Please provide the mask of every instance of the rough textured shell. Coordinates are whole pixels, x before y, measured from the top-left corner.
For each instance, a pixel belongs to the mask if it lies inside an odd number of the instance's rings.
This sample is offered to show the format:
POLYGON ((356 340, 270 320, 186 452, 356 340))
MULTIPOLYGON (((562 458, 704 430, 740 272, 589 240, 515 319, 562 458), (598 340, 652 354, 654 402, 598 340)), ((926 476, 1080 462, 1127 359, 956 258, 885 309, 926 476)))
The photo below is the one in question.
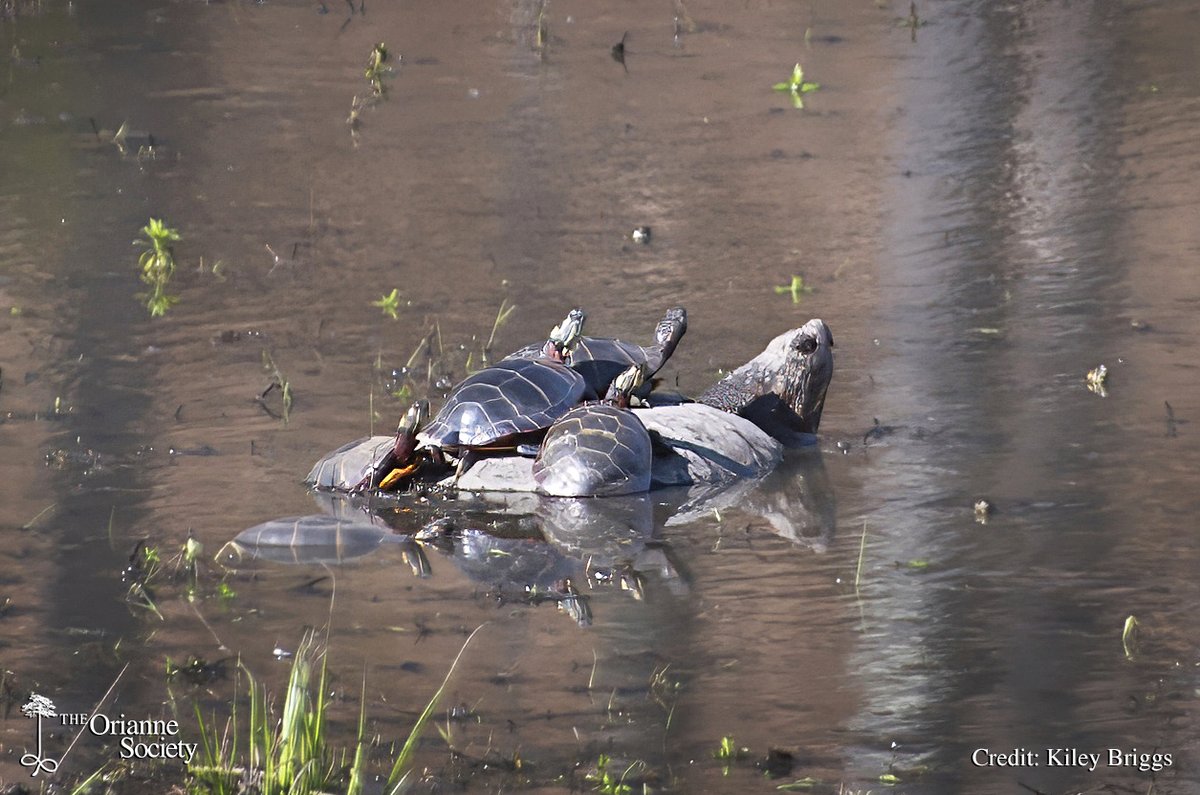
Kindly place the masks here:
POLYGON ((532 468, 540 492, 554 496, 606 496, 639 493, 649 490, 652 458, 651 440, 644 426, 631 412, 607 405, 586 405, 574 409, 556 422, 548 432, 532 468))
POLYGON ((568 367, 549 361, 517 359, 504 361, 471 375, 461 383, 437 415, 417 437, 422 443, 445 448, 478 447, 492 444, 516 435, 545 429, 579 402, 585 394, 586 386, 583 376, 568 367))
POLYGON ((319 488, 346 491, 355 488, 371 470, 372 468, 393 445, 395 441, 393 436, 374 436, 360 439, 342 446, 321 458, 313 467, 305 480, 307 484, 319 488))

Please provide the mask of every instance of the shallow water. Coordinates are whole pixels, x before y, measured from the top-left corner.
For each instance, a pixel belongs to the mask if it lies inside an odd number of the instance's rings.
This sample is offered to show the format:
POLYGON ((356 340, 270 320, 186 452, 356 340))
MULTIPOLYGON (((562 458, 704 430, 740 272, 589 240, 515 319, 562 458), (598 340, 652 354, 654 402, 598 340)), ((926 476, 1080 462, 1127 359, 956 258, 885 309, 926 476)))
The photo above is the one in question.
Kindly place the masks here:
MULTIPOLYGON (((545 51, 535 47, 536 5, 371 2, 350 17, 346 3, 272 2, 0 3, 0 462, 2 664, 14 689, 0 736, 0 780, 23 783, 33 724, 16 709, 33 690, 69 712, 88 711, 128 661, 111 713, 154 716, 228 702, 232 678, 197 688, 163 681, 164 659, 236 657, 278 689, 288 670, 271 652, 328 623, 335 732, 352 741, 364 670, 370 731, 389 741, 405 735, 472 628, 487 622, 462 658, 443 706, 465 705, 471 717, 449 724, 455 749, 487 766, 452 761, 444 739, 428 730, 418 758, 434 779, 468 779, 468 789, 568 791, 604 752, 623 765, 643 759, 655 785, 679 792, 758 792, 811 776, 821 791, 876 789, 890 771, 902 792, 1176 792, 1200 790, 1197 715, 1197 364, 1200 171, 1199 13, 1188 2, 923 4, 915 37, 901 23, 909 4, 687 3, 676 37, 671 5, 553 2, 545 51), (478 359, 503 299, 518 306, 492 346, 499 355, 542 336, 571 304, 587 305, 590 331, 646 340, 665 307, 686 305, 691 329, 664 374, 694 394, 778 333, 819 315, 832 326, 838 359, 818 453, 798 453, 764 484, 694 517, 654 504, 638 592, 587 580, 612 549, 558 516, 553 548, 528 537, 529 522, 472 513, 462 524, 498 522, 516 545, 472 567, 430 548, 427 577, 412 576, 413 549, 392 543, 335 568, 255 563, 230 576, 236 599, 188 601, 176 585, 158 589, 160 618, 125 604, 121 572, 139 538, 173 555, 191 531, 211 554, 249 525, 319 510, 299 481, 317 456, 352 438, 387 428, 404 406, 383 387, 436 323, 442 352, 414 359, 410 388, 436 396, 478 359), (181 229, 175 308, 151 321, 140 304, 133 237, 151 215, 181 229), (550 603, 528 604, 521 584, 581 572, 590 626, 550 603), (398 59, 384 98, 347 125, 371 46, 383 40, 398 59), (799 112, 771 88, 798 59, 821 87, 799 112), (287 424, 254 400, 269 384, 265 350, 295 393, 287 424), (1155 773, 1105 764, 1108 748, 1172 755, 1173 765, 1155 773), (1033 751, 1040 766, 975 767, 977 749, 1033 751), (1050 764, 1049 747, 1106 755, 1095 771, 1050 764), (793 754, 792 768, 770 780, 754 765, 772 747, 793 754), (751 752, 726 773, 711 754, 727 735, 751 752), (1088 392, 1083 375, 1101 362, 1111 371, 1107 398, 1088 392), (1127 660, 1120 634, 1129 614, 1141 622, 1140 649, 1127 660), (796 303, 772 290, 796 273, 813 289, 796 303), (395 287, 403 298, 396 321, 369 304, 395 287), (981 495, 998 507, 985 525, 971 511, 981 495), (626 30, 627 71, 609 55, 626 30), (628 239, 638 225, 654 230, 648 246, 628 239), (110 141, 127 120, 124 152, 110 141)), ((99 742, 80 742, 61 773, 85 774, 105 756, 99 742)), ((445 507, 435 505, 393 517, 410 532, 445 507)))

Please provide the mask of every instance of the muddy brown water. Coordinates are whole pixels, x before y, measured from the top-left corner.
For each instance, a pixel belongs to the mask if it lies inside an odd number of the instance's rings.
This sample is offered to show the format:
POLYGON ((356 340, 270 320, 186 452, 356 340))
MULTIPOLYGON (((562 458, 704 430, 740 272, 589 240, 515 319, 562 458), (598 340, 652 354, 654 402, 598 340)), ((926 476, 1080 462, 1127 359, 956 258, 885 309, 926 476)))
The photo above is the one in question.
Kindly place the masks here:
MULTIPOLYGON (((810 776, 820 791, 881 789, 889 772, 901 793, 1197 792, 1200 410, 1197 363, 1200 178, 1200 13, 1188 2, 921 3, 914 42, 906 3, 550 3, 545 51, 535 45, 538 7, 503 3, 366 3, 362 14, 339 2, 20 2, 0 3, 0 528, 1 664, 10 687, 0 741, 0 779, 30 784, 19 757, 34 745, 33 723, 18 708, 31 691, 52 697, 61 712, 87 712, 128 662, 107 713, 151 718, 178 712, 189 735, 193 700, 218 711, 233 696, 232 678, 198 687, 163 681, 165 659, 239 657, 276 689, 288 670, 271 651, 296 646, 306 626, 330 626, 334 737, 351 742, 364 671, 370 732, 390 742, 406 733, 471 629, 487 622, 466 653, 443 702, 470 715, 448 725, 460 762, 430 729, 417 756, 434 781, 466 781, 468 791, 569 791, 603 752, 622 766, 641 759, 655 787, 678 792, 765 792, 810 776), (161 618, 125 606, 121 569, 138 538, 172 555, 191 531, 211 554, 246 526, 318 509, 299 481, 320 453, 392 422, 404 405, 382 388, 436 322, 444 350, 431 376, 459 379, 487 336, 502 300, 518 306, 494 344, 500 354, 542 336, 571 304, 587 305, 592 331, 645 339, 666 306, 687 305, 691 329, 665 374, 694 393, 780 332, 818 315, 833 327, 838 358, 820 448, 720 510, 674 522, 656 505, 652 532, 677 574, 646 568, 641 600, 613 585, 587 586, 590 627, 548 604, 528 604, 500 567, 475 571, 431 551, 431 577, 416 578, 397 544, 334 568, 254 564, 229 577, 237 598, 188 601, 176 586, 159 588, 161 618), (174 306, 163 320, 146 318, 131 240, 152 215, 180 229, 174 306), (383 40, 396 57, 385 98, 346 124, 371 46, 383 40), (263 351, 289 380, 295 399, 286 425, 253 400, 268 384, 263 351), (772 88, 798 59, 821 86, 801 112, 772 88), (1161 771, 1109 764, 1109 751, 1172 755, 1161 771), (712 755, 725 735, 751 750, 726 773, 712 755), (773 747, 792 754, 792 766, 771 779, 754 765, 773 747), (1024 766, 973 765, 976 750, 1026 753, 1024 766), (1107 398, 1088 392, 1083 374, 1103 362, 1111 372, 1107 398), (1139 648, 1127 659, 1120 636, 1127 615, 1141 622, 1139 648), (813 289, 797 302, 772 290, 796 273, 813 289), (1103 755, 1094 771, 1071 765, 1051 748, 1103 755), (370 304, 396 287, 402 299, 395 321, 370 304), (971 505, 985 494, 999 510, 978 524, 971 505), (626 72, 609 51, 627 30, 626 72), (649 246, 628 239, 638 225, 653 228, 649 246), (128 121, 124 153, 110 139, 128 121), (853 587, 865 527, 861 584, 853 587)), ((101 741, 84 739, 59 774, 85 774, 107 755, 101 741)), ((588 539, 560 539, 553 553, 578 565, 590 555, 588 539)), ((417 359, 413 386, 426 390, 426 359, 417 359)))

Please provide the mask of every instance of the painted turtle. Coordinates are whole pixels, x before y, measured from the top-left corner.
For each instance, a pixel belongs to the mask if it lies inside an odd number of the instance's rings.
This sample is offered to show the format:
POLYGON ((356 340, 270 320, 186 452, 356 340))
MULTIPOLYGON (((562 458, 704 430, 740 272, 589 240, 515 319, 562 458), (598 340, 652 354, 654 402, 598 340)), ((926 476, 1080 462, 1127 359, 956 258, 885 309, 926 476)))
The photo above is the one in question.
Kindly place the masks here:
MULTIPOLYGON (((783 333, 770 342, 764 352, 714 385, 696 402, 685 402, 677 397, 673 406, 652 398, 655 408, 632 410, 649 432, 654 443, 650 488, 698 484, 727 484, 735 480, 760 478, 781 462, 784 446, 805 446, 815 444, 826 391, 832 375, 832 336, 826 324, 817 318, 796 329, 783 333)), ((530 464, 512 456, 484 460, 457 483, 458 488, 483 491, 537 491, 530 464)))
POLYGON ((575 308, 553 329, 538 358, 505 360, 470 375, 457 386, 436 416, 419 433, 403 421, 392 452, 373 465, 371 484, 385 490, 415 471, 429 458, 442 463, 447 453, 458 456, 457 475, 465 471, 477 451, 521 448, 523 442, 540 441, 540 436, 554 421, 579 403, 588 392, 583 376, 563 363, 580 338, 586 316, 582 309, 575 308), (376 482, 375 475, 385 472, 376 482))
POLYGON ((349 443, 319 460, 306 478, 307 483, 322 488, 350 491, 383 488, 384 479, 411 474, 419 464, 414 459, 417 431, 428 410, 428 403, 422 400, 414 403, 401 417, 394 437, 369 437, 349 443))
MULTIPOLYGON (((824 322, 814 319, 800 328, 783 333, 770 342, 764 352, 718 382, 703 394, 700 402, 663 405, 657 401, 654 408, 633 410, 633 415, 645 425, 654 441, 650 488, 694 484, 726 484, 736 480, 760 478, 780 463, 784 446, 813 445, 833 367, 832 335, 824 322)), ((530 460, 516 456, 496 456, 482 459, 452 484, 464 491, 538 491, 530 460)), ((373 442, 365 441, 336 455, 350 457, 373 442)), ((389 440, 376 436, 374 444, 381 445, 389 440)))
POLYGON ((646 492, 650 487, 652 452, 651 439, 643 424, 629 409, 630 396, 644 381, 645 364, 632 364, 613 381, 604 400, 578 406, 557 420, 547 432, 532 467, 532 474, 540 493, 560 497, 610 496, 646 492))
MULTIPOLYGON (((632 365, 641 364, 645 367, 644 386, 636 393, 643 396, 649 393, 652 377, 671 356, 687 330, 687 313, 683 307, 675 307, 668 310, 655 328, 655 342, 647 347, 611 338, 581 337, 571 352, 569 365, 584 377, 590 390, 597 396, 604 396, 609 386, 618 375, 632 365)), ((505 360, 536 358, 542 356, 542 348, 535 343, 515 352, 505 360)))

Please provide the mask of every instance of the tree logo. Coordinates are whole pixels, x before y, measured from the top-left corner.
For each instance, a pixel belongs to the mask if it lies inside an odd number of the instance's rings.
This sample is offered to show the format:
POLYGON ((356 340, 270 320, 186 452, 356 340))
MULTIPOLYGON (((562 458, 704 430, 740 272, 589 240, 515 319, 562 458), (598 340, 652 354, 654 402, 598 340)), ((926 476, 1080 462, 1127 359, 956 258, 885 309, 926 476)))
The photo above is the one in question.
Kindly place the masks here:
POLYGON ((51 700, 38 694, 32 694, 30 700, 21 708, 24 715, 37 718, 37 753, 25 753, 20 760, 20 765, 33 768, 31 775, 35 777, 42 771, 52 775, 57 769, 59 764, 58 760, 44 756, 43 746, 42 719, 57 717, 56 707, 51 700))

